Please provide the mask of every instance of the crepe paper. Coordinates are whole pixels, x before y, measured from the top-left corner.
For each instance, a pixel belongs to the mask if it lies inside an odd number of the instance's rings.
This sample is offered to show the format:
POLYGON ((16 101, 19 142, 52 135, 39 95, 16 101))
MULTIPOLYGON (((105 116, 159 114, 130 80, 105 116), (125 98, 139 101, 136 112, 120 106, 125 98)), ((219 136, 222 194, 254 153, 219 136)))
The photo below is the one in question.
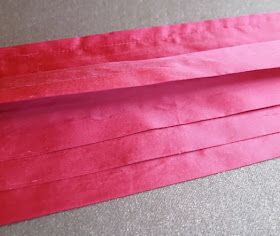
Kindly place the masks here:
POLYGON ((204 121, 191 124, 149 131, 130 136, 123 138, 87 146, 69 149, 35 157, 0 162, 0 172, 3 177, 0 177, 0 191, 33 185, 72 177, 101 171, 148 160, 212 147, 235 142, 269 134, 280 132, 279 119, 280 121, 280 106, 273 107, 218 119, 204 121), (256 129, 257 125, 260 128, 256 129))
POLYGON ((0 192, 0 207, 1 211, 0 224, 6 224, 64 210, 78 207, 111 199, 125 196, 160 187, 225 171, 277 157, 280 155, 280 148, 279 141, 280 137, 279 133, 249 140, 179 155, 142 162, 127 166, 96 173, 44 184, 20 189, 0 192))
POLYGON ((125 136, 151 129, 167 127, 220 117, 280 104, 280 69, 274 69, 229 75, 211 78, 169 83, 158 86, 150 86, 97 93, 38 100, 21 103, 13 103, 0 106, 1 111, 0 116, 0 133, 2 138, 0 149, 0 160, 5 160, 31 156, 85 145, 125 136))
POLYGON ((2 79, 0 92, 0 103, 6 103, 39 98, 91 92, 150 85, 174 81, 217 76, 222 75, 256 70, 276 68, 280 67, 280 50, 274 50, 280 47, 280 40, 261 43, 252 44, 186 54, 177 56, 138 61, 108 63, 46 72, 25 75, 2 79))
POLYGON ((113 61, 131 61, 170 56, 192 52, 202 51, 246 44, 276 40, 280 39, 280 13, 269 14, 261 14, 223 19, 217 19, 198 22, 185 23, 132 30, 128 30, 103 34, 59 40, 9 47, 0 49, 0 77, 32 73, 42 71, 54 70, 106 62, 113 61))

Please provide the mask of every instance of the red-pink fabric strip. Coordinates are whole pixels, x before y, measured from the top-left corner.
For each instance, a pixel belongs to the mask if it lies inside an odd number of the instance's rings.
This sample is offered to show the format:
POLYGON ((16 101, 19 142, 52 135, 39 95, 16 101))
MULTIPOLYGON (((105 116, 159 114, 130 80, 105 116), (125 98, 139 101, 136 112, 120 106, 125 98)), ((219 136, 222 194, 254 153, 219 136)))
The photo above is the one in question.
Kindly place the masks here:
POLYGON ((240 141, 278 132, 280 132, 280 127, 279 123, 280 115, 280 106, 250 112, 217 119, 204 121, 191 124, 155 130, 152 130, 123 138, 92 145, 69 149, 35 157, 18 159, 14 160, 0 162, 0 191, 33 185, 37 185, 43 183, 101 171, 161 157, 184 153, 240 141))
POLYGON ((0 49, 0 133, 2 137, 0 151, 2 170, 5 176, 0 181, 0 210, 0 224, 3 224, 126 195, 247 165, 279 156, 279 124, 278 120, 279 90, 280 28, 279 23, 280 13, 264 15, 250 16, 229 19, 119 32, 76 39, 69 39, 0 49), (53 169, 61 160, 61 166, 48 174, 38 172, 42 158, 53 169), (81 158, 85 158, 73 168, 74 175, 64 171, 63 166, 70 168, 81 158), (13 171, 18 171, 26 178, 16 178, 10 181, 13 171), (131 104, 123 101, 137 92, 131 104), (23 172, 30 170, 32 165, 38 169, 27 175, 23 172), (153 39, 140 42, 144 37, 153 39), (206 134, 210 139, 203 140, 206 134), (172 115, 164 117, 169 111, 172 115), (93 154, 97 157, 93 162, 93 154), (261 145, 261 150, 255 151, 261 145))
POLYGON ((160 187, 217 173, 248 165, 280 156, 279 134, 273 134, 245 141, 198 151, 180 155, 147 161, 110 170, 63 180, 15 190, 0 192, 0 207, 1 211, 0 224, 6 224, 64 210, 78 207, 111 199, 125 196, 160 187))
POLYGON ((89 65, 113 61, 131 61, 170 56, 192 52, 202 51, 253 43, 276 40, 280 40, 280 13, 260 14, 223 19, 217 19, 198 22, 185 23, 139 29, 128 30, 103 34, 59 40, 9 47, 0 49, 0 77, 24 74, 89 65))
POLYGON ((0 106, 0 133, 2 138, 0 149, 0 161, 5 160, 31 156, 95 143, 153 129, 195 122, 263 108, 280 104, 280 69, 273 69, 211 78, 169 83, 158 86, 146 86, 139 88, 126 89, 107 92, 43 100, 38 100, 22 103, 14 103, 0 106))
POLYGON ((124 88, 157 84, 174 81, 217 76, 235 73, 266 69, 276 68, 280 68, 280 49, 280 41, 274 41, 237 46, 193 53, 176 56, 146 60, 109 63, 45 72, 5 78, 0 80, 0 103, 6 103, 41 98, 101 91, 124 88))

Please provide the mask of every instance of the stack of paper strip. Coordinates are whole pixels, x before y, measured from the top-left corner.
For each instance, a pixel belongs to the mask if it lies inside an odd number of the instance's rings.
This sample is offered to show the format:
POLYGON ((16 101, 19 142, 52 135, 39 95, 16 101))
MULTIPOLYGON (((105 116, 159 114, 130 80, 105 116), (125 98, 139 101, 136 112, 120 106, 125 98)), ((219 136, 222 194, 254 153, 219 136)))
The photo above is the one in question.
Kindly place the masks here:
POLYGON ((238 17, 132 30, 10 47, 0 48, 0 224, 5 224, 128 195, 240 167, 280 156, 280 13, 238 17))

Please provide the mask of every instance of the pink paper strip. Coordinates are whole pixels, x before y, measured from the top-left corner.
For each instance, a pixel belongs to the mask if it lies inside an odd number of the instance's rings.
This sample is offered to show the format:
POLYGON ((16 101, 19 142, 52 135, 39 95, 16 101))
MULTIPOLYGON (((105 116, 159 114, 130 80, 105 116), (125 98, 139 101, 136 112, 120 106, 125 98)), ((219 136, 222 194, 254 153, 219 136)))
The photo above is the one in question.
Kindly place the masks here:
POLYGON ((135 163, 167 156, 194 151, 235 142, 269 134, 280 132, 280 106, 265 109, 217 119, 204 121, 191 124, 149 131, 126 137, 93 145, 89 145, 29 158, 24 158, 13 160, 0 162, 0 172, 3 177, 0 177, 0 191, 41 184, 47 182, 98 172, 135 163))
POLYGON ((122 197, 160 187, 225 171, 266 160, 280 156, 279 134, 275 134, 217 147, 207 149, 185 154, 147 161, 94 174, 87 175, 20 189, 0 192, 0 206, 1 212, 0 223, 1 225, 35 217, 77 207, 108 200, 114 198, 122 197))
POLYGON ((114 61, 131 61, 170 56, 233 46, 276 40, 280 40, 280 13, 260 14, 243 16, 231 18, 210 20, 198 22, 184 23, 179 24, 136 29, 89 36, 66 39, 9 47, 0 49, 0 77, 24 74, 82 66, 114 61))
POLYGON ((5 160, 30 156, 86 145, 153 129, 183 124, 220 117, 280 104, 280 69, 260 71, 203 79, 170 83, 158 86, 145 86, 141 88, 125 89, 121 91, 116 91, 68 97, 21 103, 16 103, 0 106, 0 133, 2 138, 0 149, 0 160, 5 160))
POLYGON ((280 40, 261 43, 252 44, 199 52, 170 57, 140 61, 118 62, 101 64, 84 67, 80 67, 25 75, 7 78, 0 80, 0 103, 5 103, 40 98, 92 92, 157 84, 175 81, 217 76, 250 71, 276 68, 280 68, 280 50, 276 50, 280 45, 280 40))

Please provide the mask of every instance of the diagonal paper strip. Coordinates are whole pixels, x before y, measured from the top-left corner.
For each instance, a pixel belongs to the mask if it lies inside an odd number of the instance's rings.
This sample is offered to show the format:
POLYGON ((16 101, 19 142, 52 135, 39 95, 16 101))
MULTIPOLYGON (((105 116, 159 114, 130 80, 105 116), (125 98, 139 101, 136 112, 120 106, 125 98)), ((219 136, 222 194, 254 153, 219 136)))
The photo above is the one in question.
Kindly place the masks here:
POLYGON ((164 186, 213 174, 270 159, 280 156, 279 133, 249 140, 180 155, 152 160, 106 171, 39 185, 15 190, 0 192, 0 207, 1 211, 0 220, 0 224, 6 224, 18 221, 77 207, 121 197, 164 186))
POLYGON ((144 161, 177 154, 189 152, 235 142, 273 133, 280 132, 280 127, 279 123, 280 115, 280 106, 265 109, 217 119, 200 122, 144 132, 131 136, 101 143, 74 148, 35 157, 18 159, 14 160, 0 162, 0 191, 44 183, 86 174, 98 172, 131 164, 144 161))
POLYGON ((114 61, 129 61, 140 60, 170 56, 187 53, 241 45, 276 40, 280 40, 280 13, 260 14, 221 19, 217 19, 198 22, 184 23, 172 25, 161 26, 130 30, 66 39, 9 47, 0 49, 0 77, 18 75, 65 68, 82 66, 114 61))
POLYGON ((9 104, 0 106, 0 133, 2 138, 0 149, 0 160, 4 160, 30 156, 94 143, 125 136, 151 129, 159 128, 183 124, 220 117, 280 104, 280 69, 244 73, 224 76, 207 79, 200 79, 170 83, 158 86, 147 86, 140 88, 127 89, 101 93, 50 99, 30 102, 9 104), (17 146, 16 150, 11 143, 17 146))
POLYGON ((250 71, 276 68, 280 68, 280 49, 280 40, 267 42, 251 44, 205 51, 176 56, 139 61, 119 62, 109 63, 45 72, 12 77, 0 80, 0 103, 4 103, 41 98, 100 91, 158 84, 175 81, 203 78, 250 71))

